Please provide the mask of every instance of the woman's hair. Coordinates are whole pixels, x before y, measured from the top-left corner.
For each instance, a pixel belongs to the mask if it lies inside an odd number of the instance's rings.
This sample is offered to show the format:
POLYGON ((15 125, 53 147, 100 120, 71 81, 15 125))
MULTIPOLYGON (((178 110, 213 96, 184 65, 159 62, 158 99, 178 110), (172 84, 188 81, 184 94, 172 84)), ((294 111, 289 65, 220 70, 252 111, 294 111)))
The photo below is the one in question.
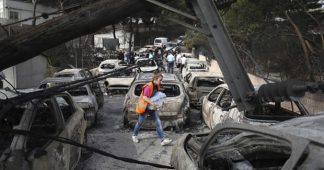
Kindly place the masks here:
POLYGON ((153 72, 153 76, 152 80, 156 80, 161 77, 163 77, 162 73, 158 70, 156 70, 153 72))

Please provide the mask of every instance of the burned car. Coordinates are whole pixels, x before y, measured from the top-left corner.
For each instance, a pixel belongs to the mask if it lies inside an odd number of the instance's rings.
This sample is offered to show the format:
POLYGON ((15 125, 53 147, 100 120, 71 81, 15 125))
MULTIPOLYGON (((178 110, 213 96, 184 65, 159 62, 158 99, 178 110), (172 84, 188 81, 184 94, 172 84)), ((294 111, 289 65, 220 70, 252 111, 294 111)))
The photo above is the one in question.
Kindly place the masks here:
POLYGON ((290 100, 292 101, 272 102, 268 102, 261 105, 256 108, 253 112, 239 111, 237 108, 227 84, 221 84, 211 91, 208 95, 203 98, 201 112, 203 120, 210 129, 214 127, 218 124, 230 121, 231 122, 252 124, 255 125, 261 125, 265 126, 277 123, 283 121, 301 116, 309 115, 308 111, 298 99, 290 100))
MULTIPOLYGON (((111 72, 115 70, 127 67, 123 61, 116 59, 110 59, 102 61, 96 70, 95 73, 96 76, 99 75, 111 72)), ((103 81, 99 81, 100 86, 102 91, 105 92, 106 88, 106 85, 104 79, 103 81)))
MULTIPOLYGON (((163 128, 170 127, 183 128, 184 125, 188 125, 190 122, 190 116, 189 99, 187 95, 181 82, 175 74, 170 74, 167 73, 163 74, 163 78, 161 86, 161 91, 166 94, 167 97, 162 106, 159 110, 160 120, 161 118, 163 128)), ((138 101, 143 85, 147 83, 152 80, 152 73, 139 73, 136 77, 129 91, 126 95, 124 102, 123 110, 124 116, 124 126, 133 125, 137 122, 138 116, 135 112, 136 105, 138 101)), ((148 119, 143 125, 144 128, 150 128, 155 127, 152 119, 148 115, 148 119)))
POLYGON ((322 161, 324 150, 324 115, 318 115, 309 117, 296 118, 267 127, 262 127, 243 124, 234 124, 230 123, 218 125, 209 133, 191 134, 187 134, 180 138, 173 147, 171 158, 171 165, 180 170, 193 169, 306 169, 323 169, 324 165, 322 161))
MULTIPOLYGON (((89 85, 85 85, 74 89, 68 90, 76 104, 77 104, 85 111, 85 115, 84 116, 88 122, 88 126, 91 126, 97 122, 98 114, 98 106, 95 95, 94 94, 91 90, 89 85)), ((42 81, 40 87, 44 87, 49 86, 49 87, 53 86, 60 85, 67 83, 74 81, 73 80, 69 78, 46 78, 46 79, 42 81)))
MULTIPOLYGON (((4 114, 1 118, 0 129, 12 129, 23 130, 42 135, 46 135, 70 139, 82 144, 85 142, 85 132, 87 124, 86 120, 84 118, 84 111, 77 105, 73 101, 71 96, 67 93, 60 93, 53 96, 40 99, 35 99, 25 103, 17 104, 4 114)), ((0 170, 19 169, 25 169, 42 170, 46 169, 59 170, 65 170, 74 169, 78 163, 81 155, 81 148, 71 145, 55 141, 45 138, 28 136, 24 136, 12 133, 0 133, 0 170)), ((0 97, 3 100, 17 96, 12 91, 0 90, 2 94, 7 96, 0 95, 0 97)))
POLYGON ((209 69, 208 65, 206 61, 198 60, 194 58, 189 61, 187 61, 183 68, 182 73, 182 77, 184 78, 188 73, 193 72, 208 72, 209 70, 209 69))
POLYGON ((188 74, 187 74, 184 79, 184 84, 185 88, 190 100, 190 103, 192 106, 199 107, 201 106, 203 97, 209 94, 214 88, 215 87, 223 83, 224 83, 224 81, 222 75, 217 73, 209 72, 192 72, 188 74))
POLYGON ((136 60, 136 63, 134 63, 140 65, 140 66, 137 71, 140 72, 152 72, 159 69, 157 64, 155 60, 147 59, 148 58, 144 58, 136 60))
MULTIPOLYGON (((65 69, 61 71, 54 73, 53 77, 55 77, 60 78, 58 77, 65 78, 71 78, 71 81, 76 80, 78 80, 87 78, 91 78, 93 77, 93 73, 92 75, 91 71, 84 69, 65 69)), ((93 93, 95 94, 96 98, 99 107, 100 109, 103 105, 104 101, 103 93, 98 82, 97 81, 93 81, 95 82, 90 83, 90 87, 93 93)))
POLYGON ((132 71, 122 71, 124 72, 120 72, 112 77, 107 78, 105 82, 107 94, 109 95, 122 94, 126 94, 128 91, 136 75, 136 73, 132 71))

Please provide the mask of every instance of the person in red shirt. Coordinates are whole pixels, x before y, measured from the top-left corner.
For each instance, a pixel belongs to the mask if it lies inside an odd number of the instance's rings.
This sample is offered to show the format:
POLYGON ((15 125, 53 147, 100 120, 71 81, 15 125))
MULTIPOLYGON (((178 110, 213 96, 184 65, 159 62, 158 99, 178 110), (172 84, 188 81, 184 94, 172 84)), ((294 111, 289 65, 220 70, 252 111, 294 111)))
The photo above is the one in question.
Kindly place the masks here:
POLYGON ((144 85, 141 94, 139 101, 139 105, 142 104, 142 108, 141 109, 138 105, 136 109, 139 114, 138 121, 135 126, 132 137, 133 142, 138 143, 139 141, 138 137, 138 133, 141 127, 144 122, 146 117, 148 114, 152 117, 155 122, 156 128, 157 133, 161 141, 161 145, 164 146, 172 142, 172 140, 164 137, 163 127, 162 127, 160 118, 157 110, 149 110, 147 106, 149 103, 157 109, 157 105, 149 99, 160 89, 160 85, 163 78, 162 74, 157 71, 153 73, 153 80, 144 85), (142 109, 146 109, 145 110, 142 114, 142 109))

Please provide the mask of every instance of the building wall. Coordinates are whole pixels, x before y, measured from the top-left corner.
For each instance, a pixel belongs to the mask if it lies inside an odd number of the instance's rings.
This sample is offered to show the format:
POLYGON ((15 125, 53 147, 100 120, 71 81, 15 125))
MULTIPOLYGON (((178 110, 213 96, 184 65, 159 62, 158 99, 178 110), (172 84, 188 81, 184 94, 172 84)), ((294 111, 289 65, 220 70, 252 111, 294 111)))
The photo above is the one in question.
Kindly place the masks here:
POLYGON ((4 15, 4 0, 0 0, 0 18, 5 18, 4 15))
POLYGON ((47 73, 47 61, 45 57, 41 56, 37 56, 25 62, 21 63, 16 66, 17 72, 17 88, 29 88, 38 87, 41 81, 46 77, 47 73))
MULTIPOLYGON (((17 88, 32 88, 37 87, 40 82, 46 77, 47 71, 47 61, 45 57, 41 56, 37 56, 33 58, 17 65, 9 68, 3 71, 5 75, 7 80, 17 88)), ((18 14, 17 20, 21 20, 27 18, 33 17, 33 3, 28 3, 10 0, 0 0, 0 2, 3 6, 2 11, 0 10, 0 18, 10 19, 10 11, 15 12, 18 14)), ((44 12, 49 13, 57 10, 57 9, 46 7, 41 5, 37 5, 36 12, 36 16, 44 12)), ((36 20, 36 25, 40 23, 47 21, 41 18, 36 20)), ((30 25, 32 24, 32 20, 29 20, 20 24, 30 25)), ((10 87, 6 82, 3 86, 10 87)), ((50 16, 47 20, 48 20, 56 16, 50 16)), ((9 20, 10 24, 13 20, 9 20)))
MULTIPOLYGON (((4 13, 2 17, 5 18, 10 18, 10 12, 17 12, 18 14, 18 20, 23 20, 21 19, 29 18, 33 16, 33 4, 31 3, 22 2, 9 0, 2 0, 0 1, 5 1, 5 4, 4 13)), ((40 15, 43 13, 49 13, 57 10, 58 9, 43 6, 39 4, 38 3, 36 10, 36 16, 40 15)), ((51 16, 47 19, 40 18, 36 20, 36 24, 39 24, 56 16, 51 16)), ((20 24, 32 25, 32 20, 27 21, 20 24)))

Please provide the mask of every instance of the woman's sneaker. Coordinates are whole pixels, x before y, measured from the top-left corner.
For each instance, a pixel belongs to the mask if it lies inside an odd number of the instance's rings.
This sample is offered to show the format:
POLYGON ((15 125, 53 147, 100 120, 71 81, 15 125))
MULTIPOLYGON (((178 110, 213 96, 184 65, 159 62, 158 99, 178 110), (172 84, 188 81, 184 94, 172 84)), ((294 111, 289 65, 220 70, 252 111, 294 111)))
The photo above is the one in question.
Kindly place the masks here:
POLYGON ((138 140, 137 136, 132 135, 132 139, 134 143, 139 143, 139 138, 138 140))
POLYGON ((172 139, 166 138, 161 142, 162 147, 163 146, 170 144, 172 141, 172 139))

